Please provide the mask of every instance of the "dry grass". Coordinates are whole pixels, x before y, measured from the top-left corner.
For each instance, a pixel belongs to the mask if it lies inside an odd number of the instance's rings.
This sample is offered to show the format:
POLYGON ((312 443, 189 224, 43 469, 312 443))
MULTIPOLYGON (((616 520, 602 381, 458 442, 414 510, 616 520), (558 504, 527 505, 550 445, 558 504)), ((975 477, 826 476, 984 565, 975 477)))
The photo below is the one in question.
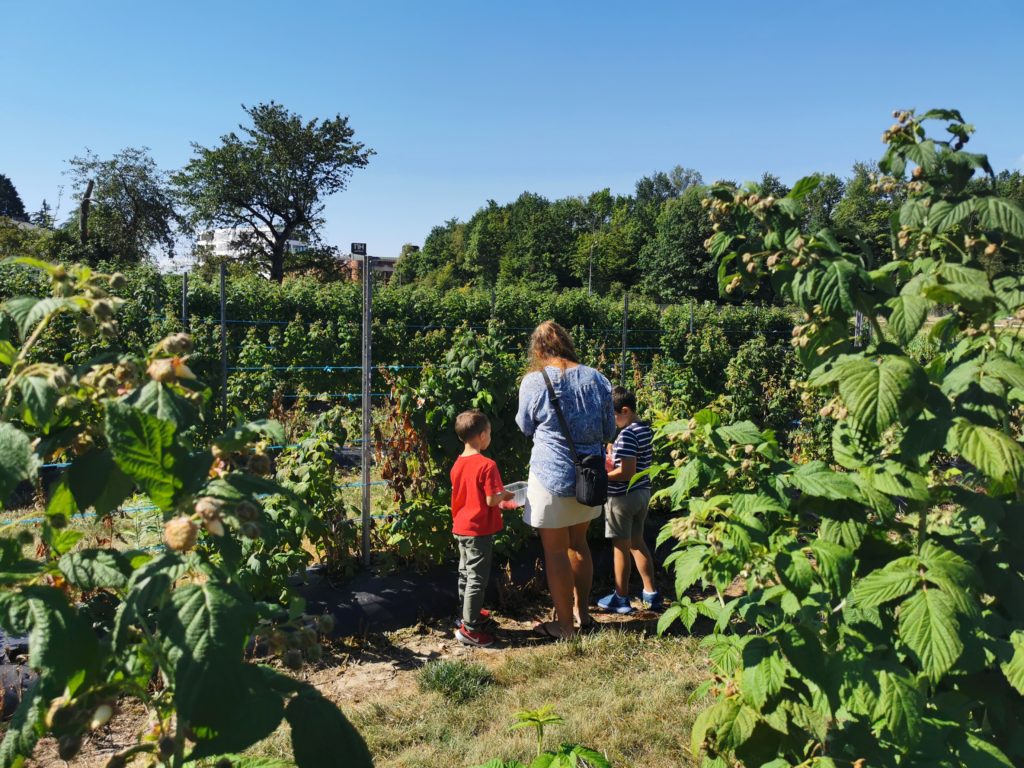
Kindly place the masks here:
MULTIPOLYGON (((494 682, 472 700, 462 703, 416 686, 417 671, 405 670, 406 683, 383 691, 363 690, 358 704, 340 704, 370 747, 377 768, 469 768, 496 758, 530 761, 535 753, 534 731, 508 731, 516 712, 551 704, 566 723, 546 730, 546 748, 553 748, 563 742, 581 743, 605 753, 615 767, 674 768, 695 765, 688 751, 689 732, 701 705, 689 702, 691 694, 708 673, 694 637, 655 638, 638 632, 609 629, 577 641, 499 651, 475 651, 467 658, 488 667, 494 682)), ((291 755, 286 726, 249 753, 286 759, 291 755)))

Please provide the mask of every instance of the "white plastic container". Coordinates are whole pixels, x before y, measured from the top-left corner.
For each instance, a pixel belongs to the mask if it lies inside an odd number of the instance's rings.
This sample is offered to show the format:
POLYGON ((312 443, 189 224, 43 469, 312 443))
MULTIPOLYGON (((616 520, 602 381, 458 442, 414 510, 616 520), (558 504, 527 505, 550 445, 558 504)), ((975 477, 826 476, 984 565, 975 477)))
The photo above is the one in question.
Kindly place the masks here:
POLYGON ((505 490, 514 494, 514 498, 511 500, 518 506, 524 506, 527 499, 527 489, 528 483, 520 481, 511 483, 505 485, 505 490))

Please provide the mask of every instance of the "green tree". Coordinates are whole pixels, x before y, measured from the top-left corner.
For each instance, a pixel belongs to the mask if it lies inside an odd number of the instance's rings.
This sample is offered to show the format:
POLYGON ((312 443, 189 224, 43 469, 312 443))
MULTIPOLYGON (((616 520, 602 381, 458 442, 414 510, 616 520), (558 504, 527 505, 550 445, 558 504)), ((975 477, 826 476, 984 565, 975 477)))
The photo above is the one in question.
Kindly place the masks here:
POLYGON ((194 143, 194 158, 173 178, 182 199, 191 210, 191 219, 195 225, 237 227, 250 234, 251 259, 267 271, 272 280, 282 282, 285 273, 288 241, 303 231, 315 240, 323 223, 324 198, 345 189, 353 170, 365 167, 375 152, 356 140, 346 117, 304 122, 300 116, 273 102, 243 108, 253 125, 240 125, 241 136, 233 132, 221 137, 221 144, 210 149, 194 143))
POLYGON ((822 177, 820 183, 803 199, 807 211, 806 222, 807 231, 813 233, 832 225, 834 213, 836 208, 843 198, 846 188, 845 182, 833 173, 822 177))
MULTIPOLYGON (((128 147, 109 159, 102 159, 90 150, 69 160, 68 174, 71 178, 76 199, 84 197, 91 181, 93 185, 89 197, 86 239, 76 253, 68 255, 94 263, 101 260, 112 260, 127 263, 138 263, 148 258, 154 249, 169 254, 173 252, 176 232, 182 221, 175 208, 172 192, 166 174, 158 169, 147 148, 128 147)), ((78 231, 79 221, 77 217, 65 225, 67 232, 78 231)))
POLYGON ((701 204, 705 191, 704 187, 691 187, 680 197, 666 201, 656 221, 656 230, 653 238, 643 246, 639 254, 640 283, 645 294, 660 302, 677 302, 691 297, 712 300, 718 299, 715 261, 708 254, 703 242, 712 234, 710 219, 701 204))
POLYGON ((12 181, 5 174, 0 174, 0 216, 6 217, 19 221, 28 221, 24 205, 12 181))
POLYGON ((899 187, 888 187, 876 183, 871 165, 858 161, 853 167, 853 175, 847 180, 844 197, 836 204, 833 214, 833 220, 843 241, 849 242, 855 237, 872 245, 876 254, 883 254, 889 251, 891 243, 890 217, 897 210, 905 195, 899 187))

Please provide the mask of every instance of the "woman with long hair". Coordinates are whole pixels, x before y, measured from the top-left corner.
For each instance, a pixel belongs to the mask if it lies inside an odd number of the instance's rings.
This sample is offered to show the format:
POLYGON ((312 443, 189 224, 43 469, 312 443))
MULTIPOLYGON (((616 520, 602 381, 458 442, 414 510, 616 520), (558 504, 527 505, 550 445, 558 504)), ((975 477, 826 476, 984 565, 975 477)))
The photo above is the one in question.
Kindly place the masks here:
POLYGON ((538 624, 534 630, 547 637, 562 638, 572 635, 576 627, 585 628, 593 623, 588 606, 593 577, 593 564, 586 536, 590 522, 599 516, 602 508, 585 506, 576 500, 575 464, 543 374, 547 374, 560 404, 578 454, 603 454, 603 446, 615 436, 615 422, 609 380, 595 369, 579 364, 573 342, 564 328, 552 321, 545 321, 534 330, 530 344, 530 369, 521 382, 516 422, 524 434, 533 439, 524 520, 538 531, 544 551, 546 575, 555 610, 555 620, 538 624))

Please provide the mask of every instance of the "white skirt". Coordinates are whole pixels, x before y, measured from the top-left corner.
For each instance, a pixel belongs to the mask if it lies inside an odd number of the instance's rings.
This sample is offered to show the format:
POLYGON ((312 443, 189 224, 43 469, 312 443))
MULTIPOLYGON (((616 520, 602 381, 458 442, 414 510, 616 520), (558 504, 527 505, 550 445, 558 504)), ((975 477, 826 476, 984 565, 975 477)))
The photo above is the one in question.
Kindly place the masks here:
POLYGON ((563 497, 552 495, 531 472, 528 477, 527 498, 524 510, 524 522, 535 528, 564 528, 593 520, 601 515, 602 506, 588 507, 578 502, 574 496, 563 497))

